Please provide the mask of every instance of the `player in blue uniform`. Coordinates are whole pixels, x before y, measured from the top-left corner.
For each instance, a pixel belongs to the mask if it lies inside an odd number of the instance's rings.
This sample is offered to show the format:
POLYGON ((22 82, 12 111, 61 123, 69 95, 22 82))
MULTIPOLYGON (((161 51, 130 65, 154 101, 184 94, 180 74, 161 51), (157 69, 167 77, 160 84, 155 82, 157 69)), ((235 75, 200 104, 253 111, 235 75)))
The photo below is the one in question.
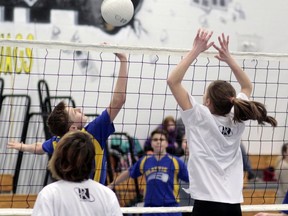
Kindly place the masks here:
POLYGON ((113 121, 114 120, 124 104, 126 100, 126 92, 128 76, 127 63, 127 58, 125 54, 116 54, 120 62, 119 74, 110 104, 100 116, 99 116, 86 126, 84 127, 87 121, 87 117, 82 113, 80 109, 69 107, 63 102, 60 102, 53 110, 49 116, 47 121, 50 132, 55 136, 43 143, 25 144, 14 141, 9 141, 7 148, 38 154, 52 154, 59 140, 69 131, 81 130, 90 133, 94 138, 93 142, 96 150, 94 170, 90 177, 95 180, 103 184, 105 183, 106 175, 106 169, 105 144, 108 137, 115 131, 113 121))
MULTIPOLYGON (((187 168, 183 161, 178 158, 179 157, 172 156, 166 153, 166 149, 168 145, 168 141, 167 133, 161 129, 157 129, 151 133, 151 143, 153 150, 153 155, 148 155, 143 157, 136 162, 130 169, 125 171, 112 182, 108 187, 112 189, 117 185, 129 178, 136 178, 144 174, 146 181, 146 185, 144 201, 144 207, 159 207, 163 206, 168 207, 178 207, 179 197, 179 179, 184 181, 189 182, 188 173, 187 168)), ((150 216, 154 215, 177 216, 181 216, 181 213, 166 213, 164 214, 144 214, 150 216)))
MULTIPOLYGON (((101 113, 101 115, 96 118, 81 130, 90 134, 94 137, 93 142, 96 150, 96 154, 93 166, 95 168, 89 177, 92 179, 103 184, 105 183, 106 175, 106 169, 102 169, 106 167, 106 160, 105 153, 106 141, 111 134, 115 132, 114 124, 111 121, 107 109, 101 113)), ((52 155, 56 147, 62 136, 53 136, 52 138, 46 141, 42 144, 42 148, 44 152, 49 153, 47 154, 52 155)), ((54 112, 58 113, 60 109, 62 114, 63 110, 60 108, 62 107, 67 109, 66 105, 62 101, 55 107, 54 112)), ((50 121, 55 122, 55 121, 50 119, 51 116, 55 116, 53 112, 48 119, 48 126, 50 121)), ((87 119, 86 116, 82 116, 81 119, 87 119)), ((49 126, 52 127, 54 126, 49 126)))

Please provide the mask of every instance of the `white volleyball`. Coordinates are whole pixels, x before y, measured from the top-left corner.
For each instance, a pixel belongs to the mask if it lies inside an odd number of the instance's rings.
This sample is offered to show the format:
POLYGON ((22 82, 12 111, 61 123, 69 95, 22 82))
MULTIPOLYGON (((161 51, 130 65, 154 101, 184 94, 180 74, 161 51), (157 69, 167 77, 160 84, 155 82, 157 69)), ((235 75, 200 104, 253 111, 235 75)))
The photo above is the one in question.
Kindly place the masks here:
POLYGON ((131 0, 104 0, 102 3, 101 8, 101 12, 102 16, 106 23, 110 24, 114 26, 122 26, 128 23, 132 18, 134 14, 134 8, 133 4, 131 0))

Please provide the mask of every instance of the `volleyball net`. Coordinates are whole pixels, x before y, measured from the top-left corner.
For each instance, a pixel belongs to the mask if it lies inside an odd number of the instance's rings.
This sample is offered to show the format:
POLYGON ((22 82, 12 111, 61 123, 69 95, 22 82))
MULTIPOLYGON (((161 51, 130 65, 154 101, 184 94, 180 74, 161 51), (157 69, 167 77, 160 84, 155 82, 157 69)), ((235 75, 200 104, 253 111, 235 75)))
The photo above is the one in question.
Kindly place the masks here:
MULTIPOLYGON (((29 215, 29 209, 22 214, 15 208, 32 208, 38 192, 49 182, 49 174, 46 169, 48 159, 48 155, 38 155, 7 149, 8 140, 17 140, 26 143, 42 142, 51 136, 45 122, 49 113, 58 102, 63 100, 71 106, 82 108, 83 112, 92 119, 102 112, 109 104, 118 74, 120 63, 113 53, 122 52, 127 54, 129 75, 126 103, 114 122, 116 133, 108 139, 109 158, 107 183, 111 182, 113 178, 133 164, 143 153, 143 144, 152 131, 158 127, 166 116, 172 116, 176 119, 180 118, 177 104, 166 84, 166 80, 170 71, 175 67, 188 50, 178 49, 85 44, 62 42, 5 40, 1 40, 0 71, 0 119, 1 123, 0 138, 0 208, 0 215, 29 215)), ((287 133, 288 87, 288 55, 282 54, 248 53, 232 53, 240 65, 248 74, 253 84, 252 99, 256 100, 265 104, 269 115, 274 116, 278 122, 278 127, 258 126, 256 122, 248 122, 242 140, 249 155, 254 157, 254 172, 262 179, 264 174, 271 171, 271 179, 267 179, 257 182, 245 183, 243 187, 244 200, 243 211, 258 211, 288 209, 286 205, 275 205, 276 195, 279 185, 273 175, 276 168, 275 162, 281 154, 281 147, 288 139, 287 133), (261 204, 263 210, 259 209, 255 204, 261 204)), ((201 103, 204 90, 207 85, 214 80, 221 79, 229 81, 238 92, 240 87, 228 66, 214 58, 215 52, 207 52, 200 55, 190 67, 183 81, 186 88, 201 103)), ((141 178, 136 180, 130 180, 116 188, 116 193, 125 213, 139 209, 139 214, 152 211, 158 211, 153 208, 132 207, 143 201, 143 191, 145 187, 145 180, 141 178)), ((181 212, 191 212, 191 206, 180 207, 181 212)), ((160 212, 164 209, 169 213, 172 209, 158 208, 160 212)))

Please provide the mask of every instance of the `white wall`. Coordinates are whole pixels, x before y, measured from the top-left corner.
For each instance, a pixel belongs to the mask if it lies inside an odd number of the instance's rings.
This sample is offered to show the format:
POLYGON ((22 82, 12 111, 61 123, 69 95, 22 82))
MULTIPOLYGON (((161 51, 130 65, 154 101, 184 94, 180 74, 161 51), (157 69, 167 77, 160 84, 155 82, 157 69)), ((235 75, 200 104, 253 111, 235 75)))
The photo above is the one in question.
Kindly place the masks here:
POLYGON ((148 29, 149 34, 148 38, 143 44, 148 45, 188 48, 190 47, 195 33, 200 26, 208 29, 214 31, 216 36, 224 32, 231 36, 231 50, 240 51, 247 49, 243 44, 255 44, 255 47, 250 47, 251 51, 270 52, 275 53, 287 53, 287 44, 286 42, 287 34, 285 23, 287 16, 286 9, 288 5, 286 1, 280 0, 276 1, 260 0, 248 1, 250 0, 232 1, 228 6, 227 11, 213 9, 208 13, 195 5, 191 4, 191 1, 185 0, 179 0, 176 5, 174 0, 170 1, 145 1, 138 19, 143 20, 143 26, 148 29), (149 40, 152 36, 156 40, 149 40))
MULTIPOLYGON (((12 37, 19 33, 29 32, 35 35, 38 40, 48 40, 53 39, 70 41, 74 33, 77 31, 82 42, 100 43, 104 41, 132 45, 159 46, 179 48, 190 48, 196 31, 200 27, 206 28, 215 32, 214 40, 220 33, 225 32, 231 36, 231 50, 236 51, 240 51, 246 48, 242 46, 245 41, 247 45, 255 43, 255 47, 249 47, 259 52, 279 53, 287 53, 288 47, 287 41, 288 31, 286 26, 288 2, 284 0, 276 0, 272 1, 266 0, 225 0, 228 6, 225 10, 211 7, 209 11, 205 10, 198 5, 193 4, 193 0, 179 0, 176 2, 173 0, 144 0, 139 12, 136 15, 136 19, 140 20, 142 28, 147 31, 140 31, 138 38, 129 26, 123 29, 116 35, 108 35, 95 26, 85 27, 73 26, 77 19, 72 13, 67 13, 56 11, 52 11, 51 25, 43 24, 31 24, 31 26, 25 24, 25 19, 29 22, 27 14, 20 9, 15 12, 15 19, 17 23, 10 23, 11 29, 1 23, 1 33, 11 33, 12 37), (52 30, 57 27, 62 30, 58 38, 52 38, 52 30), (45 31, 42 30, 45 25, 45 31)), ((206 0, 207 3, 213 0, 206 0)))

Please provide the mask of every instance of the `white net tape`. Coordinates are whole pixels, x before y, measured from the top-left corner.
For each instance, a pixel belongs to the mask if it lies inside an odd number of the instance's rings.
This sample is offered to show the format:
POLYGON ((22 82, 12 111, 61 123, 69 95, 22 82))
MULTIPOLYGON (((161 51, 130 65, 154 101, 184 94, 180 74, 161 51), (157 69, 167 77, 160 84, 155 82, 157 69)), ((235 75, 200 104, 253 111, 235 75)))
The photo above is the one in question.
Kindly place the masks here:
MULTIPOLYGON (((125 214, 135 214, 156 213, 165 213, 186 212, 192 212, 192 206, 189 206, 185 207, 177 207, 179 208, 171 207, 122 207, 121 209, 124 215, 125 214)), ((246 212, 275 211, 288 210, 288 204, 284 204, 280 205, 245 205, 241 206, 242 212, 246 212)), ((4 209, 0 209, 0 216, 30 216, 32 213, 33 209, 16 209, 2 208, 4 209)))
MULTIPOLYGON (((25 47, 29 46, 31 48, 53 49, 72 50, 90 51, 105 52, 115 52, 113 53, 121 52, 124 50, 129 52, 131 54, 166 54, 173 55, 171 54, 180 55, 184 55, 190 50, 184 49, 169 48, 157 47, 123 46, 119 45, 95 44, 90 44, 69 42, 51 41, 40 41, 24 40, 2 39, 0 37, 0 45, 2 46, 21 47, 25 47)), ((243 59, 250 58, 248 59, 269 60, 277 60, 279 61, 283 59, 286 60, 288 59, 288 54, 282 53, 270 53, 248 52, 231 52, 232 55, 237 56, 237 59, 243 59)), ((217 52, 213 51, 207 51, 204 56, 213 58, 217 52)))

